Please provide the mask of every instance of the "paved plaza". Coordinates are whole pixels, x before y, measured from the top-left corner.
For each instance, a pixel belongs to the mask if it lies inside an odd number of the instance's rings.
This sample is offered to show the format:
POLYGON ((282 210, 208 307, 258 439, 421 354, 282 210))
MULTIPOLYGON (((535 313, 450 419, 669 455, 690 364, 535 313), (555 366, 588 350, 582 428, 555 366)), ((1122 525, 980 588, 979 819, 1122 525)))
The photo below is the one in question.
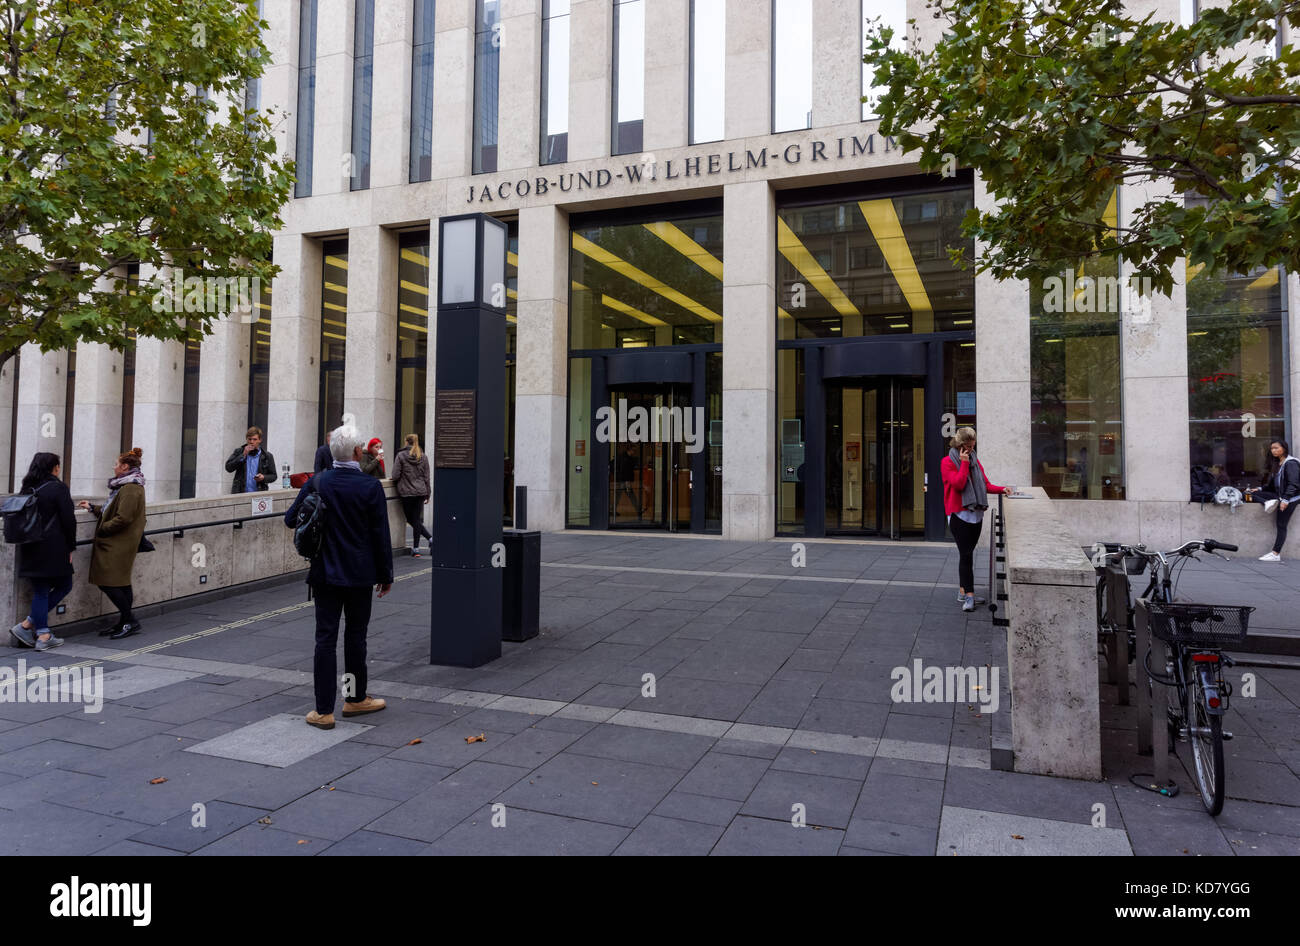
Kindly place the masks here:
MULTIPOLYGON (((0 851, 6 854, 870 854, 1300 854, 1300 670, 1257 657, 1255 697, 1235 697, 1227 720, 1227 804, 1217 820, 1206 815, 1185 771, 1173 764, 1183 793, 1168 799, 1133 786, 1128 777, 1151 768, 1136 752, 1134 708, 1115 705, 1113 687, 1101 685, 1105 781, 1086 782, 990 770, 991 703, 894 702, 892 670, 922 665, 1000 669, 1005 692, 1006 637, 983 608, 967 615, 956 605, 956 550, 934 543, 806 542, 806 567, 793 567, 791 542, 740 543, 704 538, 565 533, 543 535, 541 634, 478 670, 428 666, 429 560, 399 558, 394 593, 375 603, 369 638, 370 693, 390 701, 385 712, 340 721, 332 733, 310 729, 313 610, 299 581, 146 617, 144 634, 118 642, 82 633, 50 653, 3 649, 0 668, 102 667, 105 700, 98 714, 68 702, 0 702, 0 851)), ((1235 561, 1221 574, 1202 564, 1184 574, 1182 594, 1195 599, 1198 579, 1217 600, 1259 604, 1259 626, 1286 633, 1300 609, 1300 565, 1235 561)))

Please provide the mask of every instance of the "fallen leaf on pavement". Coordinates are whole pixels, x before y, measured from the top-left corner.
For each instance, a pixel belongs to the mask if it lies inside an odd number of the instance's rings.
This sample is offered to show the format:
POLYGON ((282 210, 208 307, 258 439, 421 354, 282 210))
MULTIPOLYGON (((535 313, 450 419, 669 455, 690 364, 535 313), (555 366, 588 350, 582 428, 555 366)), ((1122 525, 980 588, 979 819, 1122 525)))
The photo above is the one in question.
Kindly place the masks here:
POLYGON ((478 736, 474 736, 466 737, 466 743, 472 743, 486 741, 486 737, 484 733, 480 733, 478 736))
POLYGON ((1012 834, 1011 836, 1013 839, 1020 840, 1024 840, 1024 837, 1020 835, 1016 834, 1012 834))
POLYGON ((164 783, 168 781, 168 779, 164 777, 159 777, 150 780, 149 784, 155 784, 153 785, 164 783))
POLYGON ((269 825, 273 823, 271 818, 269 816, 266 816, 257 820, 259 824, 269 825))
POLYGON ((297 845, 301 845, 305 844, 310 843, 310 840, 301 839, 297 841, 297 845))
POLYGON ((594 786, 598 785, 598 782, 594 781, 593 781, 590 783, 594 786))
POLYGON ((415 738, 407 743, 408 746, 413 745, 421 744, 423 740, 419 738, 415 738))

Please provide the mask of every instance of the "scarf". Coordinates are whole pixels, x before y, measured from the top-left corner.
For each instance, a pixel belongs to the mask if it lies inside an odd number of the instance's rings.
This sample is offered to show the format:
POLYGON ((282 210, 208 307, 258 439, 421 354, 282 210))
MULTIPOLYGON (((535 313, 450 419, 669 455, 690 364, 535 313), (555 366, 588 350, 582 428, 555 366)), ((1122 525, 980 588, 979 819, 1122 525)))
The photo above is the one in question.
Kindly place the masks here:
POLYGON ((135 482, 143 488, 145 484, 145 479, 140 469, 132 469, 119 477, 110 478, 107 482, 109 493, 108 498, 104 505, 105 510, 111 504, 122 486, 135 482))
MULTIPOLYGON (((962 493, 962 501, 964 510, 981 511, 988 509, 987 496, 987 486, 984 476, 977 459, 976 453, 972 451, 969 458, 969 473, 967 483, 962 493)), ((954 466, 959 470, 961 466, 961 459, 959 450, 954 448, 950 450, 949 457, 954 466)))

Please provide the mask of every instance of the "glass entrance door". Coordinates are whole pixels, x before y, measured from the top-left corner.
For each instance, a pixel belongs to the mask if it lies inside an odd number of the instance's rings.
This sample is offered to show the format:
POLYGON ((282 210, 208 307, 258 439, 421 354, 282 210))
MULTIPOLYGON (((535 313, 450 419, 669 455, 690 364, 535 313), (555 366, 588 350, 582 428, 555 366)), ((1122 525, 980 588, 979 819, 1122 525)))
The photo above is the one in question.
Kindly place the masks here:
POLYGON ((664 385, 649 389, 610 389, 611 427, 609 486, 609 528, 665 529, 669 531, 689 531, 691 526, 692 471, 687 446, 682 437, 679 419, 692 408, 689 387, 664 385))
POLYGON ((826 387, 827 420, 826 497, 825 526, 827 534, 870 534, 896 538, 924 534, 924 388, 908 378, 864 379, 826 387))

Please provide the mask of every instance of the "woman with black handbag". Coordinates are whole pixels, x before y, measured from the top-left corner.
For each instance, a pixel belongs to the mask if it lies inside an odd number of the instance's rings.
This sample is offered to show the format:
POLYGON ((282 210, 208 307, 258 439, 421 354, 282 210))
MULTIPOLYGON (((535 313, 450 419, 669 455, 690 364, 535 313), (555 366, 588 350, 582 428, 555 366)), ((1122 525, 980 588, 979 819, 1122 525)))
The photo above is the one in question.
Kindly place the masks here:
POLYGON ((31 580, 33 595, 29 616, 10 629, 11 637, 21 646, 43 651, 62 645, 64 640, 54 636, 48 626, 48 613, 71 591, 73 578, 72 554, 76 540, 75 512, 68 487, 60 480, 60 459, 56 454, 40 452, 35 454, 21 487, 21 495, 34 495, 40 539, 17 545, 17 576, 31 580))
POLYGON ((82 501, 79 506, 88 510, 100 520, 94 538, 89 580, 99 587, 119 611, 119 623, 98 633, 116 640, 137 634, 143 628, 132 613, 133 593, 131 575, 135 556, 141 550, 145 520, 145 479, 140 469, 142 452, 137 446, 131 451, 120 455, 114 471, 115 475, 108 480, 109 497, 102 506, 82 501))

